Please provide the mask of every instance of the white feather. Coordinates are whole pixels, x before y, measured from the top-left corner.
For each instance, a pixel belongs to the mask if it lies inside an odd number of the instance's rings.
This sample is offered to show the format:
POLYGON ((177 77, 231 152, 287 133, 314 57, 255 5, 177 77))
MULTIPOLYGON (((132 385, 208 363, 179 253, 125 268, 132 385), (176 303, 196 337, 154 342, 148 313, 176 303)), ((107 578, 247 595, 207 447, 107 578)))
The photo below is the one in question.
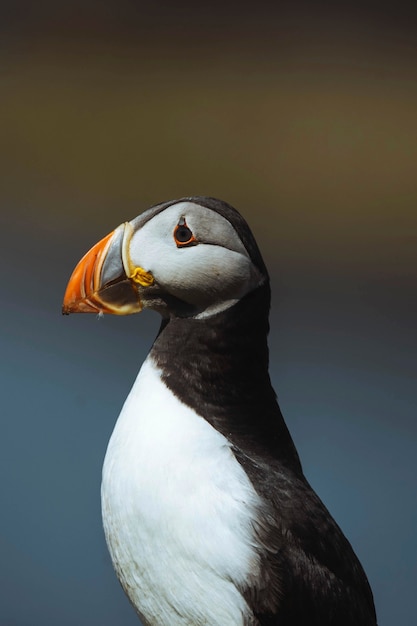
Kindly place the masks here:
POLYGON ((148 357, 123 408, 108 447, 103 470, 102 501, 104 527, 111 556, 120 581, 145 624, 163 626, 243 626, 251 621, 251 612, 239 590, 259 569, 252 523, 260 502, 247 476, 233 454, 228 441, 207 422, 175 397, 163 382, 152 358, 148 357))

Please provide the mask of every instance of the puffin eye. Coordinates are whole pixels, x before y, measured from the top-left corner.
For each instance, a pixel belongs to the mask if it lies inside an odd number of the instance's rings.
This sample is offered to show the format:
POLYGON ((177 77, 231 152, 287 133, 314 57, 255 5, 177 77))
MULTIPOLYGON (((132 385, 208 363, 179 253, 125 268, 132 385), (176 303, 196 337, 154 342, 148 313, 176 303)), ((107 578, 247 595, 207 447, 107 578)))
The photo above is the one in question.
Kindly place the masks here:
POLYGON ((182 217, 179 222, 174 231, 174 240, 178 247, 185 247, 191 245, 197 244, 197 241, 193 234, 191 230, 187 225, 185 220, 186 219, 182 217))

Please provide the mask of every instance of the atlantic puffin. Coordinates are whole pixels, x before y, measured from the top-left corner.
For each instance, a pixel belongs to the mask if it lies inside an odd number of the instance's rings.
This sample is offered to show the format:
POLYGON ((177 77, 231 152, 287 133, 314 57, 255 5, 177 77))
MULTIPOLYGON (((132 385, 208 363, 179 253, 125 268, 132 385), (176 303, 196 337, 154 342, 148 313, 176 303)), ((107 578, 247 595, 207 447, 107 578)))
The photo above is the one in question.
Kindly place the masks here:
POLYGON ((77 265, 69 281, 64 298, 63 313, 132 314, 148 307, 162 315, 160 330, 123 407, 110 440, 104 462, 101 497, 104 530, 113 565, 122 586, 145 626, 375 626, 377 622, 371 589, 363 569, 347 539, 304 477, 299 457, 280 410, 268 371, 268 348, 270 279, 259 249, 245 219, 228 203, 209 197, 194 196, 158 204, 114 230, 92 248, 77 265))

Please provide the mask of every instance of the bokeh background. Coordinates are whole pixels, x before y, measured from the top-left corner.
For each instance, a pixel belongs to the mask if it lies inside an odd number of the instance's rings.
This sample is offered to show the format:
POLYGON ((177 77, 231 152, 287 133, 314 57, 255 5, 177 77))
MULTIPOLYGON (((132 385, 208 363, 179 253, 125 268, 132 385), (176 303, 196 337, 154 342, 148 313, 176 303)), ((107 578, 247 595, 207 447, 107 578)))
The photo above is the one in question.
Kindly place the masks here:
POLYGON ((99 490, 102 460, 114 422, 158 327, 158 317, 150 313, 125 318, 61 317, 60 306, 67 279, 82 253, 110 230, 156 202, 192 194, 215 195, 235 205, 251 223, 270 270, 273 290, 270 345, 272 377, 308 477, 352 543, 367 572, 374 591, 380 626, 414 625, 417 572, 416 338, 417 218, 417 58, 415 9, 403 3, 349 2, 204 3, 128 0, 32 1, 0 2, 0 99, 1 341, 0 622, 1 626, 133 626, 138 622, 113 573, 101 529, 99 490))

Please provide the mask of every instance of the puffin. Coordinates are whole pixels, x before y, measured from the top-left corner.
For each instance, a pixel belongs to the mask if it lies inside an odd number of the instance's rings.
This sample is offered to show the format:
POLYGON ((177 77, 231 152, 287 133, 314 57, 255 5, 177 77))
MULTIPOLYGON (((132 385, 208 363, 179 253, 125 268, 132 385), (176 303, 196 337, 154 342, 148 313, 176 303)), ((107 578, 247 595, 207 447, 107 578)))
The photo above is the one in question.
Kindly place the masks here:
POLYGON ((226 202, 210 197, 192 196, 157 204, 102 238, 78 263, 67 285, 62 313, 133 314, 150 307, 162 317, 159 332, 125 402, 108 445, 103 468, 101 495, 104 532, 114 568, 121 584, 143 625, 151 626, 377 626, 372 592, 367 577, 348 540, 305 478, 296 448, 283 418, 269 377, 267 336, 269 331, 270 283, 267 269, 251 230, 241 214, 226 202))

